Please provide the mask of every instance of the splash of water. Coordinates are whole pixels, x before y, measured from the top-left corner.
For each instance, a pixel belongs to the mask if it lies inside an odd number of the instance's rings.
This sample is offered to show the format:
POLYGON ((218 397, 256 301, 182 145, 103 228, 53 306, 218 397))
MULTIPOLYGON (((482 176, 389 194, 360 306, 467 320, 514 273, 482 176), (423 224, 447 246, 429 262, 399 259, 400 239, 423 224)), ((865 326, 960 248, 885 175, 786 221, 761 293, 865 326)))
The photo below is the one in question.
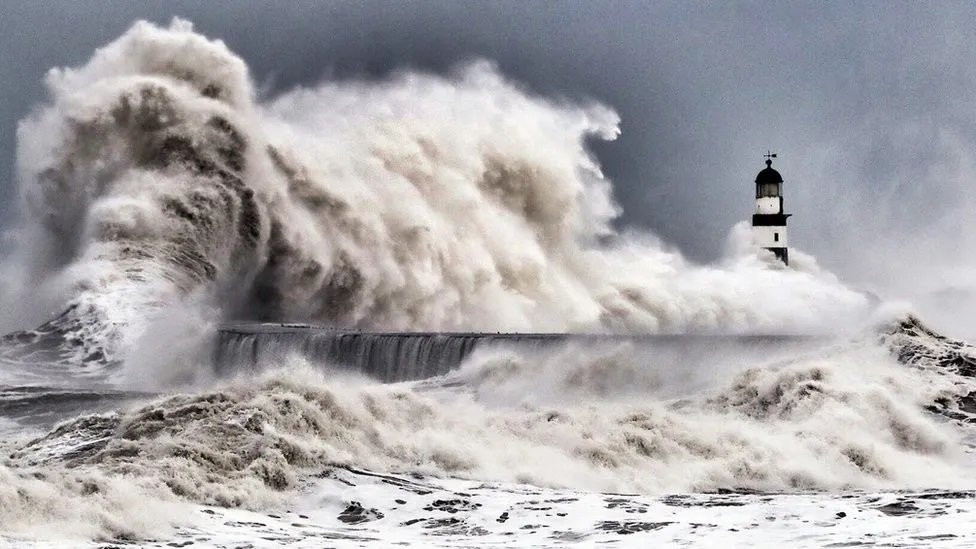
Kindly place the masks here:
POLYGON ((73 358, 113 361, 140 341, 156 310, 196 294, 228 316, 310 322, 373 329, 684 332, 806 331, 840 326, 866 309, 867 300, 806 260, 787 270, 748 249, 744 226, 732 230, 733 252, 720 266, 695 266, 648 235, 620 235, 609 224, 619 212, 611 187, 586 145, 588 139, 613 139, 619 132, 617 114, 597 103, 579 105, 537 97, 504 79, 490 63, 475 62, 446 77, 404 72, 381 82, 330 82, 258 102, 245 63, 222 44, 195 33, 189 23, 177 20, 167 29, 141 21, 78 68, 52 70, 46 78, 49 98, 21 123, 18 134, 18 164, 24 215, 16 229, 17 250, 6 264, 8 323, 43 322, 57 309, 69 311, 42 327, 41 333, 66 334, 73 358))
MULTIPOLYGON (((243 378, 204 392, 166 397, 129 411, 77 418, 22 446, 12 455, 11 488, 28 487, 29 497, 10 510, 0 506, 0 523, 15 524, 17 509, 48 505, 45 490, 61 490, 78 499, 79 478, 104 487, 106 501, 83 501, 96 510, 120 501, 110 483, 127 479, 160 506, 175 496, 203 504, 260 509, 279 502, 311 476, 337 464, 382 471, 603 491, 651 494, 726 489, 773 491, 956 487, 973 483, 973 475, 958 444, 959 431, 927 414, 922 407, 956 392, 953 381, 937 371, 907 369, 871 340, 813 349, 770 362, 740 354, 738 361, 728 357, 706 385, 687 392, 686 381, 668 374, 677 365, 618 348, 582 352, 571 347, 528 356, 492 353, 472 358, 455 376, 420 383, 380 385, 349 376, 326 375, 299 360, 256 377, 243 378), (29 463, 42 467, 45 482, 31 481, 29 463)), ((70 520, 53 512, 51 520, 70 520)))

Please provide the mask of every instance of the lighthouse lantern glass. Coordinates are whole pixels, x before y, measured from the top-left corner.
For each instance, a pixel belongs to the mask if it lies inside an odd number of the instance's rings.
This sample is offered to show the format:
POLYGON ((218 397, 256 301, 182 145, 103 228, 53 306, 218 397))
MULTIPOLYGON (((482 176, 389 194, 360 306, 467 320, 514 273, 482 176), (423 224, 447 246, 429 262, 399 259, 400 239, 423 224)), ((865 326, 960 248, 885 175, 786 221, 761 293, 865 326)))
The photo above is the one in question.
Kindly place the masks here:
POLYGON ((780 183, 773 183, 763 183, 757 184, 757 198, 768 197, 776 197, 780 196, 780 183))

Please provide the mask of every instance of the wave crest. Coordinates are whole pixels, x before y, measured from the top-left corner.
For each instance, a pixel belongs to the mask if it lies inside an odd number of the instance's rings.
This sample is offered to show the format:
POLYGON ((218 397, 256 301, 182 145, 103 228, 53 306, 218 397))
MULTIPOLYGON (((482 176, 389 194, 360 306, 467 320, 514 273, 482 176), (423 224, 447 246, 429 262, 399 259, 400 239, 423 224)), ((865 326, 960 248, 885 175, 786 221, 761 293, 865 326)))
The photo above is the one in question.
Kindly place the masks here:
POLYGON ((445 77, 407 72, 379 82, 343 81, 288 92, 268 101, 256 101, 245 63, 220 43, 195 34, 189 24, 178 20, 165 29, 141 21, 79 68, 53 70, 48 76, 49 100, 20 124, 17 164, 24 205, 15 254, 6 267, 13 290, 4 302, 27 304, 15 316, 40 322, 56 307, 69 312, 46 332, 84 329, 82 353, 59 353, 118 360, 148 328, 154 310, 203 294, 230 318, 311 322, 368 329, 417 330, 689 332, 779 332, 837 329, 859 318, 869 306, 867 299, 806 260, 787 270, 745 245, 748 231, 733 229, 733 254, 715 268, 692 265, 649 235, 618 235, 610 224, 620 211, 587 143, 592 139, 613 139, 619 132, 619 117, 598 103, 576 104, 537 97, 503 78, 491 63, 474 62, 445 77))

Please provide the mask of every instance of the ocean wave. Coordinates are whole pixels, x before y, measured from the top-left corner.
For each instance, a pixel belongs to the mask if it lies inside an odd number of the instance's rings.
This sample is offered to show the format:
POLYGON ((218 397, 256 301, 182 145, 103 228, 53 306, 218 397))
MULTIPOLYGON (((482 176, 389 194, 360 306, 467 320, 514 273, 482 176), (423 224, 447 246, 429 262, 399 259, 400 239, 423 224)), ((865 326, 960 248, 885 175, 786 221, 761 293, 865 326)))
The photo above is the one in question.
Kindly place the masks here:
POLYGON ((617 115, 605 105, 541 98, 506 80, 491 63, 474 62, 447 76, 403 72, 382 81, 339 81, 258 101, 246 64, 223 44, 195 33, 189 23, 177 20, 166 29, 142 21, 79 67, 54 69, 46 76, 48 96, 19 126, 17 156, 23 215, 14 233, 14 250, 4 263, 3 325, 21 330, 4 339, 8 346, 47 350, 39 358, 89 364, 117 363, 136 353, 155 311, 191 299, 218 309, 223 318, 311 322, 361 329, 650 332, 769 332, 836 331, 861 320, 871 306, 866 296, 849 289, 799 251, 790 269, 751 249, 744 225, 732 230, 729 256, 716 266, 696 266, 649 235, 618 234, 610 225, 620 209, 587 144, 590 139, 613 139, 619 132, 617 115))
POLYGON ((402 72, 380 81, 339 81, 259 100, 245 63, 222 43, 197 34, 179 19, 166 29, 141 21, 78 67, 52 70, 46 78, 48 97, 19 126, 17 155, 23 215, 14 230, 14 250, 0 267, 4 379, 35 379, 12 390, 41 387, 28 404, 39 407, 47 395, 113 402, 107 409, 70 419, 31 439, 7 443, 0 466, 0 528, 31 533, 52 525, 88 538, 145 537, 181 518, 180 501, 255 509, 276 505, 337 464, 384 471, 610 492, 654 493, 730 489, 769 491, 930 488, 973 484, 962 440, 970 419, 968 366, 974 354, 911 321, 890 334, 799 349, 763 354, 732 348, 667 354, 624 344, 553 347, 533 352, 496 348, 474 353, 455 372, 430 380, 385 385, 297 358, 282 358, 231 379, 215 380, 204 352, 215 326, 227 319, 309 322, 354 330, 729 334, 854 333, 875 305, 795 249, 790 268, 752 247, 745 223, 731 228, 726 258, 711 266, 694 265, 650 234, 620 234, 611 228, 620 208, 587 143, 619 134, 619 117, 606 105, 542 98, 505 79, 491 63, 473 62, 446 76, 402 72), (51 365, 76 365, 67 375, 51 365))
POLYGON ((177 495, 209 504, 256 506, 275 499, 267 493, 299 487, 302 477, 332 465, 593 490, 649 493, 743 489, 768 491, 861 489, 957 486, 965 477, 958 432, 924 410, 934 401, 955 394, 955 385, 943 374, 906 368, 874 341, 846 344, 774 363, 730 362, 711 387, 677 398, 663 398, 650 391, 631 391, 641 358, 557 353, 552 365, 527 357, 523 370, 539 365, 542 374, 511 371, 512 362, 486 376, 486 363, 474 360, 460 370, 464 384, 427 382, 385 385, 340 374, 328 376, 303 363, 230 382, 221 388, 165 398, 126 412, 81 418, 21 447, 13 456, 25 463, 61 463, 75 468, 92 466, 126 476, 158 478, 177 495), (499 403, 498 394, 513 395, 515 383, 523 385, 523 396, 499 403), (65 439, 95 442, 60 452, 65 439), (542 377, 550 377, 546 398, 536 398, 542 377))

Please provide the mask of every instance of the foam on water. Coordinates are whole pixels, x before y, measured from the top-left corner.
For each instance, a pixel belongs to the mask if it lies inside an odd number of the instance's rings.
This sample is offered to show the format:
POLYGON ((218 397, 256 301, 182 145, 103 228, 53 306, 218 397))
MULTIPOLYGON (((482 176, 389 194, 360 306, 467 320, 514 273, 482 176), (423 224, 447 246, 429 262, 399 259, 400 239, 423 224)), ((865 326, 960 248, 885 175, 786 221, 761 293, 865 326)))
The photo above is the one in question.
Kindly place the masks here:
POLYGON ((101 474, 95 469, 73 472, 58 470, 35 471, 9 468, 0 464, 0 522, 5 532, 43 538, 120 539, 166 534, 175 523, 189 524, 192 519, 186 507, 166 492, 153 486, 151 480, 127 478, 101 474))
POLYGON ((176 21, 166 29, 142 21, 79 67, 54 69, 46 77, 48 96, 19 126, 17 154, 23 214, 13 233, 14 252, 4 261, 3 325, 26 330, 4 338, 34 360, 108 365, 137 354, 159 311, 189 300, 204 309, 217 308, 220 317, 315 322, 345 328, 416 330, 768 333, 837 332, 859 322, 870 308, 866 297, 849 289, 797 250, 790 269, 751 249, 746 225, 732 229, 728 256, 717 266, 696 266, 649 235, 615 233, 610 224, 618 212, 611 186, 585 145, 589 139, 613 139, 619 132, 617 114, 598 103, 575 104, 538 97, 505 80, 491 64, 480 62, 461 67, 449 77, 404 72, 379 82, 330 82, 258 102, 245 63, 222 44, 195 33, 188 22, 176 21))
MULTIPOLYGON (((959 395, 953 378, 933 370, 907 368, 872 340, 824 347, 770 363, 728 360, 708 383, 689 392, 685 380, 670 378, 667 371, 677 364, 648 362, 626 349, 603 350, 553 349, 546 355, 476 354, 453 376, 416 383, 383 385, 343 374, 326 375, 296 359, 290 367, 232 381, 218 389, 164 398, 125 412, 82 417, 16 449, 9 460, 20 469, 40 466, 49 476, 69 465, 73 475, 104 475, 108 479, 135 483, 164 503, 175 497, 202 504, 260 509, 281 504, 318 473, 338 464, 372 470, 596 491, 653 494, 727 489, 787 492, 817 490, 957 488, 974 485, 971 461, 962 448, 959 427, 925 411, 934 402, 959 395), (664 397, 685 387, 682 399, 664 397)), ((14 526, 18 522, 0 512, 0 522, 14 526)))
MULTIPOLYGON (((14 331, 0 338, 4 402, 18 421, 44 408, 51 422, 91 407, 29 440, 8 441, 0 457, 0 531, 117 539, 152 536, 187 520, 185 503, 261 509, 278 506, 338 464, 380 471, 597 491, 834 490, 973 486, 963 440, 970 420, 972 349, 931 334, 909 320, 880 344, 876 335, 761 353, 723 344, 707 350, 654 348, 609 337, 615 334, 850 334, 870 316, 873 303, 794 249, 790 268, 752 248, 745 223, 731 228, 727 256, 713 266, 694 265, 649 234, 618 234, 611 225, 620 208, 586 143, 618 135, 618 115, 602 104, 541 98, 506 80, 491 63, 473 62, 446 76, 402 72, 381 81, 329 82, 259 101, 244 61, 179 19, 166 29, 141 21, 78 67, 53 69, 46 78, 48 95, 19 126, 17 158, 22 209, 13 233, 14 251, 0 263, 0 327, 14 331), (583 332, 606 338, 599 344, 560 343, 533 348, 448 342, 436 348, 421 343, 373 360, 367 352, 344 352, 328 337, 297 340, 313 359, 292 356, 291 342, 262 356, 259 339, 238 338, 224 349, 253 360, 230 380, 216 380, 207 352, 217 324, 231 318, 325 324, 339 334, 357 330, 583 332), (358 356, 354 369, 393 381, 442 374, 434 379, 386 385, 329 366, 327 359, 358 356), (429 372, 417 364, 436 355, 450 358, 429 372)), ((386 336, 360 334, 347 338, 366 348, 386 336)), ((415 335, 373 346, 390 351, 415 335)))

